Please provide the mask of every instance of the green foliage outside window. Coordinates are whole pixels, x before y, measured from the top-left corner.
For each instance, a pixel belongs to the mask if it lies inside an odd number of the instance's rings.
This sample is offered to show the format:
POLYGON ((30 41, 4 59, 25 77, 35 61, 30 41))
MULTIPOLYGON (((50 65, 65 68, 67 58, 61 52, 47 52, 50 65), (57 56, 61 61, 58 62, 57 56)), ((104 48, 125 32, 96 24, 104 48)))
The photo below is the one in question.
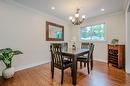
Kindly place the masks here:
POLYGON ((96 25, 84 27, 81 28, 80 33, 80 39, 83 40, 104 40, 104 26, 105 28, 104 24, 98 24, 96 25))

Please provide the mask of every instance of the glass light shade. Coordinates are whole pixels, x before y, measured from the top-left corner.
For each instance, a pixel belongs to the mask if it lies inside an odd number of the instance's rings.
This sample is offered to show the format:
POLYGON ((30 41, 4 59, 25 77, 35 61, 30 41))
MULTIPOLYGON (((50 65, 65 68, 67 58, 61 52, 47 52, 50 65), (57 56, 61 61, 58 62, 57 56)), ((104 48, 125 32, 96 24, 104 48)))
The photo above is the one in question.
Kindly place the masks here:
POLYGON ((76 21, 74 20, 76 19, 72 19, 72 22, 76 21))
POLYGON ((105 9, 101 9, 101 11, 105 11, 105 9))
POLYGON ((53 6, 50 8, 53 10, 55 10, 55 7, 53 6))
POLYGON ((70 15, 69 20, 72 20, 73 17, 71 16, 70 15))
POLYGON ((82 18, 85 19, 85 15, 82 15, 82 18))
POLYGON ((76 18, 80 16, 79 15, 77 12, 75 15, 76 18))

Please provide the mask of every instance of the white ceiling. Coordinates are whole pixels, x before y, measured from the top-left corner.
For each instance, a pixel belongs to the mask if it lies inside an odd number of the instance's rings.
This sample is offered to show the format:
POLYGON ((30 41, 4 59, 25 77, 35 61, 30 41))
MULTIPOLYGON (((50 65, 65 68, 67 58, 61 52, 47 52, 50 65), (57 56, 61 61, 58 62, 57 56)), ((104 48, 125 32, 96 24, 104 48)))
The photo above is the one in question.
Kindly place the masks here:
POLYGON ((126 0, 11 0, 21 4, 40 11, 45 12, 51 15, 53 15, 59 18, 66 20, 68 20, 68 18, 69 16, 74 14, 77 8, 80 8, 80 12, 81 14, 85 14, 87 18, 88 17, 92 17, 104 14, 120 11, 123 11, 124 4, 126 0), (55 10, 51 10, 52 5, 53 7, 54 5, 56 9, 55 10), (101 12, 100 9, 103 8, 106 10, 103 12, 101 12))

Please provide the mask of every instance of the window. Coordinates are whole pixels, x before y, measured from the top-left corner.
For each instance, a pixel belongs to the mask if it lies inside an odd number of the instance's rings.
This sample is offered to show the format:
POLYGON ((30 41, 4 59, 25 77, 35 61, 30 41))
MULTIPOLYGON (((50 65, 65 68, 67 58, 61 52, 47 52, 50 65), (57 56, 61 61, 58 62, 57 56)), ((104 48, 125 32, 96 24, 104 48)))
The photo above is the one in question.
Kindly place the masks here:
POLYGON ((80 40, 83 41, 91 40, 92 41, 104 41, 105 39, 105 24, 97 24, 95 25, 83 27, 80 28, 80 40))

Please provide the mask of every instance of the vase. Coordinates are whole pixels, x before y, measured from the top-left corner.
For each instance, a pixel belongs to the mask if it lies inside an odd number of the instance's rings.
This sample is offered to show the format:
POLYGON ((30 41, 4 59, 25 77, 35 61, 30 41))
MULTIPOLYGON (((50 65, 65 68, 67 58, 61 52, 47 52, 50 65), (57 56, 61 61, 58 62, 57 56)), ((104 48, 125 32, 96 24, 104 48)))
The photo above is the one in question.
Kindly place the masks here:
POLYGON ((12 77, 13 77, 14 73, 14 67, 10 67, 12 68, 5 68, 2 72, 2 74, 3 78, 8 79, 12 77))
POLYGON ((76 50, 76 46, 74 45, 72 45, 72 50, 76 50))

